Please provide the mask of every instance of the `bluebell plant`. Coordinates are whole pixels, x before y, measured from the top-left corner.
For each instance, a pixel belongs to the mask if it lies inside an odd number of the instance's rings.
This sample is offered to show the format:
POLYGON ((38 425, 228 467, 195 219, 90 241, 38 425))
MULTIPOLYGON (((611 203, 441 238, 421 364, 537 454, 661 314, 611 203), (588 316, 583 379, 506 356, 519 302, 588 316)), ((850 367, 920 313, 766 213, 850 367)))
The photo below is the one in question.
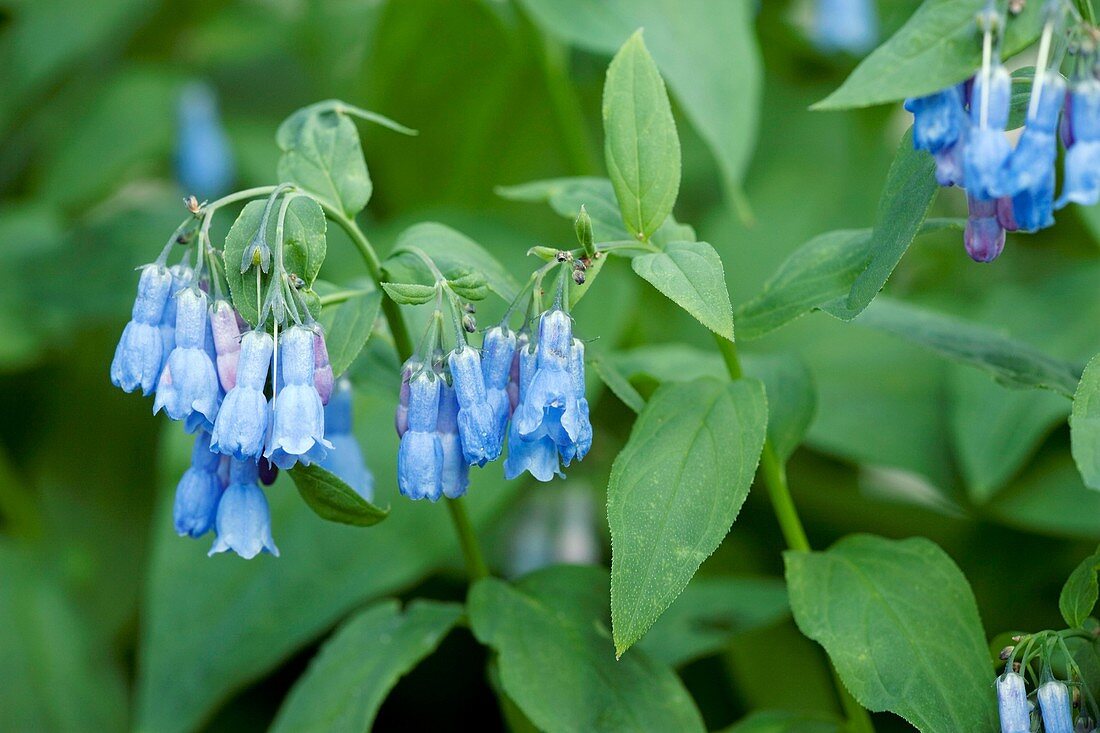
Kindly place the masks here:
POLYGON ((982 65, 971 79, 924 97, 906 99, 905 108, 913 114, 913 146, 934 155, 938 184, 966 188, 969 213, 964 239, 967 253, 978 262, 990 262, 1002 253, 1006 231, 1035 232, 1054 225, 1054 211, 1070 201, 1087 205, 1100 200, 1100 154, 1090 142, 1100 139, 1100 83, 1096 76, 1094 42, 1087 39, 1079 45, 1076 69, 1067 98, 1067 83, 1059 71, 1068 39, 1080 29, 1066 23, 1067 14, 1077 12, 1063 0, 1048 0, 1043 7, 1044 22, 1025 118, 1025 128, 1014 148, 1005 133, 1009 123, 1012 80, 1000 60, 999 48, 1005 20, 992 1, 978 17, 982 36, 982 65), (1058 137, 1067 148, 1062 196, 1055 201, 1058 137))
POLYGON ((1001 733, 1031 733, 1040 729, 1046 733, 1093 733, 1098 717, 1097 704, 1066 644, 1066 639, 1082 632, 1072 629, 1059 631, 1045 631, 1012 637, 1014 644, 1003 649, 1000 656, 1005 663, 1004 671, 995 681, 1001 733), (1070 680, 1060 680, 1054 676, 1052 664, 1065 666, 1070 680))

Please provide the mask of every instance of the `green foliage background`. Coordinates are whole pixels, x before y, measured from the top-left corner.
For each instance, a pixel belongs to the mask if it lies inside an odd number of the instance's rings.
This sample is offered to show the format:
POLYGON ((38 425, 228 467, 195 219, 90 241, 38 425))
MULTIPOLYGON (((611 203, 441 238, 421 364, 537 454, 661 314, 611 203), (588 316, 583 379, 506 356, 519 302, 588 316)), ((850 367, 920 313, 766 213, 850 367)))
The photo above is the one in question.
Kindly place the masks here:
MULTIPOLYGON (((274 131, 290 111, 330 96, 375 110, 421 131, 417 138, 361 128, 375 193, 360 223, 384 252, 416 221, 441 221, 477 240, 518 276, 531 267, 523 255, 533 244, 571 246, 572 230, 546 206, 505 200, 494 189, 559 176, 602 175, 600 97, 609 56, 629 34, 606 46, 601 17, 574 1, 556 21, 502 0, 163 0, 16 0, 0 4, 0 253, 6 272, 0 296, 0 663, 0 730, 264 730, 326 636, 350 612, 386 596, 462 601, 461 558, 442 507, 397 503, 387 521, 369 530, 327 524, 309 512, 285 479, 270 492, 281 559, 205 558, 205 544, 176 539, 169 522, 171 493, 188 451, 177 427, 149 418, 149 402, 110 387, 107 366, 133 297, 133 266, 151 260, 182 214, 172 170, 176 98, 182 82, 199 76, 217 87, 242 187, 271 183, 278 158, 274 131), (575 49, 539 29, 572 23, 575 49)), ((853 532, 933 539, 971 582, 986 632, 1058 626, 1058 590, 1100 536, 1100 495, 1085 488, 1070 455, 1067 400, 1048 391, 1016 391, 887 332, 813 313, 744 347, 750 358, 795 351, 811 372, 818 402, 806 445, 792 455, 789 477, 815 548, 853 532)), ((678 30, 700 58, 732 56, 736 69, 761 67, 759 83, 734 78, 719 103, 742 111, 726 130, 710 128, 676 91, 678 69, 662 69, 672 90, 684 171, 675 213, 720 253, 734 309, 754 298, 787 255, 819 233, 872 226, 891 161, 908 121, 897 105, 842 112, 810 112, 849 74, 856 60, 819 55, 804 38, 802 3, 767 0, 752 25, 758 47, 689 22, 678 30)), ((918 239, 888 284, 885 294, 987 326, 1076 364, 1099 352, 1100 212, 1070 208, 1041 236, 1012 238, 995 266, 977 266, 964 257, 959 230, 949 228, 918 239)), ((640 646, 675 667, 712 731, 758 708, 837 714, 822 650, 800 634, 769 593, 753 602, 753 621, 733 625, 701 658, 662 645, 663 619, 640 646)), ((476 603, 499 603, 445 637, 437 653, 404 678, 378 712, 377 730, 501 728, 510 709, 498 707, 479 638, 492 638, 521 594, 501 584, 481 587, 476 603)), ((713 348, 710 334, 619 262, 611 262, 575 313, 593 358, 612 358, 625 374, 634 350, 675 342, 713 348)), ((395 504, 392 412, 397 393, 392 355, 371 345, 351 368, 360 388, 359 430, 385 504, 395 504)), ((782 576, 784 543, 762 492, 755 487, 731 532, 686 592, 703 594, 710 576, 782 576)), ((635 415, 616 396, 592 383, 597 440, 590 458, 569 472, 568 484, 592 492, 600 508, 613 460, 629 434, 635 415)), ((473 474, 472 511, 498 566, 510 552, 508 523, 543 486, 504 482, 493 467, 473 474)), ((331 227, 324 278, 344 283, 362 268, 340 232, 331 227)), ((676 3, 649 3, 646 37, 660 66, 671 53, 658 28, 676 3)), ((893 0, 880 4, 885 33, 909 18, 917 3, 893 0)), ((424 624, 441 636, 454 620, 450 605, 422 606, 424 624)), ((934 204, 933 217, 965 216, 962 194, 949 190, 934 204)), ((508 649, 496 649, 503 676, 519 674, 508 649)), ((722 368, 690 352, 685 358, 703 375, 722 368)), ((879 730, 908 730, 899 717, 877 715, 879 730)), ((594 526, 611 561, 607 523, 599 510, 594 526)), ((377 624, 394 623, 395 608, 378 607, 377 624)), ((341 634, 374 634, 366 622, 341 634)), ((369 673, 399 676, 409 665, 369 673)))

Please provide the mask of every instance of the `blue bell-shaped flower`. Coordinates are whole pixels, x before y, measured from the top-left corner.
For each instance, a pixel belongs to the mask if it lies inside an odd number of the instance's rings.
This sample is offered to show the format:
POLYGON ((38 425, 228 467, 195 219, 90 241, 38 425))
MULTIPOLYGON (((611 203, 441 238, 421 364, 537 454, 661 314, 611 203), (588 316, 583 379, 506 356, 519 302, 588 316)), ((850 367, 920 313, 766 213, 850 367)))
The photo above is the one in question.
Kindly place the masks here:
POLYGON ((979 199, 972 195, 968 195, 969 214, 964 235, 965 248, 969 256, 977 262, 991 262, 1002 253, 1005 242, 1005 230, 998 216, 998 200, 979 199))
POLYGON ((192 453, 191 464, 178 483, 175 496, 173 513, 175 529, 180 536, 200 537, 214 527, 218 504, 223 488, 218 475, 221 456, 210 451, 210 434, 200 430, 196 435, 192 453))
POLYGON ((1039 704, 1045 733, 1073 733, 1071 702, 1068 688, 1065 683, 1053 679, 1040 685, 1037 691, 1037 697, 1039 704))
POLYGON ((233 459, 230 468, 230 481, 218 504, 215 526, 217 537, 208 554, 212 555, 230 550, 245 559, 250 559, 265 551, 277 557, 279 553, 272 536, 270 512, 266 496, 258 484, 258 467, 255 461, 233 459))
POLYGON ((996 688, 1002 733, 1027 733, 1031 730, 1025 680, 1020 674, 1010 671, 1001 675, 996 681, 996 688))
MULTIPOLYGON (((207 350, 208 324, 207 297, 201 290, 193 287, 184 290, 177 297, 176 344, 160 377, 153 409, 155 415, 162 408, 171 419, 188 421, 193 413, 199 413, 201 424, 213 425, 218 412, 220 387, 214 363, 207 350)), ((193 428, 195 421, 187 422, 193 428)))
POLYGON ((163 346, 162 357, 162 370, 175 346, 175 331, 177 307, 177 296, 186 288, 190 286, 195 274, 191 267, 182 262, 170 267, 169 270, 172 274, 172 283, 168 299, 165 305, 160 322, 161 337, 163 346))
POLYGON ((314 333, 304 326, 293 326, 285 332, 279 347, 281 374, 284 383, 274 401, 271 434, 264 455, 280 469, 288 469, 299 462, 306 465, 323 460, 332 445, 325 437, 324 415, 323 406, 314 381, 315 358, 314 353, 314 333))
POLYGON ((1100 80, 1090 79, 1075 85, 1071 92, 1070 113, 1073 143, 1067 151, 1064 164, 1065 177, 1062 196, 1058 200, 1058 209, 1070 202, 1088 206, 1100 202, 1100 80))
POLYGON ((913 143, 915 149, 928 151, 935 154, 953 146, 962 138, 967 121, 962 92, 959 86, 952 86, 928 96, 906 99, 904 105, 905 109, 913 114, 913 143))
POLYGON ((569 315, 555 307, 541 316, 537 352, 537 368, 513 417, 513 421, 521 437, 529 438, 554 417, 550 414, 560 410, 561 427, 570 442, 576 442, 582 427, 582 420, 577 402, 576 391, 570 371, 571 350, 573 345, 572 324, 569 315))
POLYGON ((333 447, 319 465, 343 480, 361 496, 368 501, 373 501, 373 477, 366 465, 361 448, 352 431, 353 415, 353 391, 350 382, 344 377, 336 382, 329 402, 325 408, 325 420, 326 436, 331 442, 333 447))
POLYGON ((1008 122, 1011 91, 1011 78, 1007 70, 998 63, 989 71, 988 82, 984 74, 979 73, 975 80, 970 109, 971 121, 967 134, 963 158, 965 183, 969 195, 981 199, 991 199, 1007 194, 1006 165, 1012 150, 1004 131, 1008 122))
POLYGON ((201 199, 217 197, 227 192, 232 184, 234 175, 231 150, 218 113, 217 102, 214 92, 208 85, 193 82, 184 88, 179 103, 179 119, 178 144, 176 160, 179 180, 184 189, 201 199))
POLYGON ((273 353, 273 338, 264 331, 254 330, 246 333, 241 340, 241 348, 235 386, 228 392, 219 411, 212 433, 211 449, 241 460, 257 460, 262 454, 268 426, 269 408, 264 389, 273 353))
MULTIPOLYGON (((515 333, 505 327, 497 326, 487 331, 484 338, 481 363, 487 399, 494 417, 496 434, 502 445, 512 407, 508 392, 512 366, 516 350, 517 340, 515 333)), ((497 445, 498 454, 501 446, 497 445)))
POLYGON ((401 437, 398 456, 398 481, 400 493, 412 499, 438 500, 442 494, 443 451, 437 428, 441 386, 442 379, 427 369, 420 369, 408 379, 409 391, 407 429, 401 437))
POLYGON ((459 421, 460 408, 456 391, 443 381, 440 387, 440 396, 436 432, 439 437, 443 458, 441 479, 443 495, 448 498, 455 499, 465 494, 469 484, 469 464, 465 457, 460 436, 459 421))
POLYGON ((172 284, 172 276, 169 269, 157 263, 143 267, 131 318, 125 328, 118 344, 111 364, 110 373, 112 383, 126 392, 131 392, 140 386, 144 395, 149 395, 156 385, 161 371, 163 355, 163 341, 159 326, 172 284))
MULTIPOLYGON (((539 481, 544 482, 551 481, 554 477, 563 475, 560 470, 558 448, 549 432, 546 422, 541 422, 534 432, 522 436, 514 418, 510 424, 508 436, 508 454, 504 462, 505 477, 509 480, 516 478, 526 471, 539 481)), ((519 404, 524 404, 531 383, 538 369, 538 350, 529 344, 523 344, 517 352, 518 368, 519 404)), ((560 422, 560 408, 553 408, 549 423, 560 422)))
POLYGON ((813 43, 822 51, 842 51, 854 54, 860 54, 874 47, 878 38, 878 16, 873 0, 817 0, 815 8, 812 35, 813 43))
POLYGON ((449 355, 448 362, 459 406, 458 426, 465 458, 469 464, 480 466, 499 457, 504 436, 498 432, 498 424, 486 393, 480 356, 477 351, 463 344, 449 355))

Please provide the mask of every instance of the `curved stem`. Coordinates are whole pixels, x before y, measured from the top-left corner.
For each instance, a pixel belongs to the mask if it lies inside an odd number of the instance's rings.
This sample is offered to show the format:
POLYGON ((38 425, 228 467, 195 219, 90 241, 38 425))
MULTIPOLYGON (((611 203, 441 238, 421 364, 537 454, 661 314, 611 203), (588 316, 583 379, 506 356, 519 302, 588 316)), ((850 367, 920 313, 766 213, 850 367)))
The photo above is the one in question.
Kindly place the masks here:
MULTIPOLYGON (((784 462, 779 459, 770 440, 765 440, 761 457, 760 472, 786 543, 791 550, 808 553, 811 548, 789 489, 784 462)), ((848 730, 854 733, 875 733, 869 713, 850 694, 834 668, 830 665, 836 691, 848 722, 848 730)), ((744 376, 735 344, 720 336, 714 336, 731 380, 738 380, 744 376)))
POLYGON ((490 575, 484 560, 477 537, 466 511, 463 499, 456 499, 448 499, 446 503, 450 512, 466 563, 467 571, 471 584, 490 575))

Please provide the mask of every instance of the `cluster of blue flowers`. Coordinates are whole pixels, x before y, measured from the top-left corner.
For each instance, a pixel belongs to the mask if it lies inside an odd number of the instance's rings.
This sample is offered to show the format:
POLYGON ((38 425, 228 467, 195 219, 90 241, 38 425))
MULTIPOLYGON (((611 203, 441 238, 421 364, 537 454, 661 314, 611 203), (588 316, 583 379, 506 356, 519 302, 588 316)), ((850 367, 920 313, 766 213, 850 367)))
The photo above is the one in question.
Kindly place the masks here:
POLYGON ((144 395, 155 394, 154 414, 162 411, 196 436, 190 466, 178 484, 174 507, 174 522, 178 534, 199 537, 214 529, 217 538, 209 554, 231 550, 248 559, 263 551, 278 555, 272 536, 268 503, 259 483, 272 484, 278 469, 316 462, 341 477, 365 498, 371 499, 373 481, 351 432, 351 389, 344 379, 336 386, 322 330, 316 323, 294 324, 280 334, 277 323, 272 333, 248 327, 229 301, 221 296, 215 273, 205 279, 185 262, 168 268, 165 263, 167 248, 161 259, 143 268, 130 322, 126 325, 111 365, 111 382, 128 393, 140 388, 144 395), (213 280, 216 294, 211 304, 207 293, 213 280))
POLYGON ((398 459, 398 482, 401 493, 413 499, 457 498, 467 491, 470 465, 482 466, 501 457, 507 435, 509 452, 504 462, 505 477, 512 480, 526 471, 540 481, 550 481, 573 462, 582 460, 592 445, 592 430, 584 387, 584 344, 573 336, 571 319, 561 306, 560 296, 554 307, 540 314, 536 339, 524 328, 517 334, 505 322, 486 331, 481 352, 467 345, 464 333, 457 333, 455 347, 443 359, 440 338, 441 311, 436 311, 419 354, 405 363, 395 426, 401 439, 398 459))
POLYGON ((1053 212, 1071 202, 1088 205, 1100 202, 1100 85, 1092 60, 1079 65, 1069 88, 1056 67, 1047 69, 1052 39, 1064 16, 1064 3, 1057 0, 1049 2, 1038 62, 1032 83, 1025 128, 1014 149, 1006 136, 1010 113, 1012 79, 993 49, 992 35, 1004 22, 994 11, 983 14, 985 54, 982 68, 973 79, 925 97, 905 100, 905 108, 914 115, 913 142, 915 149, 928 151, 935 157, 937 181, 943 186, 965 187, 970 212, 964 236, 966 251, 977 262, 991 262, 1003 251, 1006 231, 1034 232, 1054 224, 1053 212), (1060 135, 1066 148, 1062 197, 1055 199, 1055 162, 1058 154, 1059 118, 1065 106, 1060 135))
POLYGON ((1064 682, 1049 678, 1038 686, 1034 694, 1039 708, 1029 701, 1025 676, 1010 668, 996 680, 999 713, 1002 733, 1030 733, 1038 728, 1032 725, 1033 713, 1038 713, 1036 723, 1041 722, 1044 733, 1092 733, 1096 730, 1094 721, 1086 714, 1079 715, 1074 723, 1074 711, 1069 688, 1064 682))

